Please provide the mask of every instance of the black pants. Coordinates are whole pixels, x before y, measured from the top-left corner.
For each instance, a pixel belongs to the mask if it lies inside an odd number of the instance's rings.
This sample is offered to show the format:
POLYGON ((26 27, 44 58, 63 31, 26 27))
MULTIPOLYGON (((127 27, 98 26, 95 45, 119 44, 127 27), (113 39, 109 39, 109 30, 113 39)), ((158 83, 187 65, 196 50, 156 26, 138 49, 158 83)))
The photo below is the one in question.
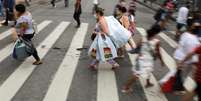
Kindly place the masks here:
POLYGON ((68 7, 69 5, 69 0, 64 0, 65 7, 68 7))
POLYGON ((51 3, 54 8, 55 5, 55 0, 51 0, 51 3))
POLYGON ((73 18, 74 16, 75 21, 76 20, 78 28, 80 25, 80 13, 76 13, 75 11, 73 18))
MULTIPOLYGON (((40 59, 38 55, 38 53, 34 45, 33 46, 33 52, 32 56, 34 57, 36 61, 40 61, 40 59)), ((21 37, 25 40, 31 41, 32 37, 33 39, 34 34, 25 34, 21 37)))

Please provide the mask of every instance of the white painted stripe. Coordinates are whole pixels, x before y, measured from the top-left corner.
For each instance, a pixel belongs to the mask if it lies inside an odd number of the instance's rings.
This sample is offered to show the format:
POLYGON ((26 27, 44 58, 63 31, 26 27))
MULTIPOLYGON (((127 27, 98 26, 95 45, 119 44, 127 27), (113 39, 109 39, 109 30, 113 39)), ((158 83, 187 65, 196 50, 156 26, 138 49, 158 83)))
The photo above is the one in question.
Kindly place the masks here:
POLYGON ((178 44, 173 40, 165 34, 162 32, 158 35, 165 40, 171 47, 176 48, 177 48, 178 44))
MULTIPOLYGON (((13 45, 15 44, 12 43, 10 44, 9 44, 4 48, 1 50, 0 51, 1 56, 0 57, 0 63, 12 53, 13 45)), ((47 20, 45 21, 44 21, 40 24, 37 26, 39 32, 43 30, 41 29, 43 29, 49 25, 52 21, 47 20)))
MULTIPOLYGON (((28 78, 32 73, 36 66, 34 65, 32 65, 33 58, 32 57, 28 57, 19 67, 19 68, 14 71, 1 86, 0 89, 0 101, 11 101, 11 100, 15 95, 18 91, 23 85, 28 78)), ((62 34, 69 24, 69 22, 61 22, 52 33, 37 47, 38 53, 39 51, 39 56, 42 58, 44 58, 53 45, 59 38, 62 34)))
POLYGON ((54 78, 50 86, 49 87, 48 92, 46 94, 45 99, 44 97, 43 101, 66 101, 70 88, 71 82, 72 84, 73 76, 74 74, 78 63, 81 52, 76 50, 76 48, 79 48, 83 46, 85 36, 87 32, 88 26, 88 24, 86 23, 82 23, 80 27, 73 38, 73 39, 67 53, 66 54, 54 78))
MULTIPOLYGON (((151 74, 151 80, 150 78, 151 82, 155 85, 153 87, 149 88, 145 88, 146 83, 146 79, 145 79, 141 77, 139 79, 143 89, 146 97, 147 99, 147 101, 168 101, 168 100, 165 95, 161 92, 160 87, 156 79, 152 73, 151 74)), ((135 63, 137 55, 133 55, 129 54, 129 58, 133 66, 135 65, 135 63)), ((143 37, 145 37, 142 39, 147 39, 145 38, 146 36, 146 31, 143 29, 138 28, 138 30, 143 37)))
POLYGON ((0 42, 2 40, 10 35, 11 35, 11 33, 12 29, 10 29, 0 34, 0 42))
POLYGON ((176 35, 175 31, 167 31, 171 34, 176 35))
POLYGON ((104 63, 100 63, 98 69, 98 79, 97 88, 98 86, 97 91, 98 89, 97 94, 97 101, 119 101, 118 90, 116 82, 116 79, 114 71, 111 70, 111 65, 104 63))

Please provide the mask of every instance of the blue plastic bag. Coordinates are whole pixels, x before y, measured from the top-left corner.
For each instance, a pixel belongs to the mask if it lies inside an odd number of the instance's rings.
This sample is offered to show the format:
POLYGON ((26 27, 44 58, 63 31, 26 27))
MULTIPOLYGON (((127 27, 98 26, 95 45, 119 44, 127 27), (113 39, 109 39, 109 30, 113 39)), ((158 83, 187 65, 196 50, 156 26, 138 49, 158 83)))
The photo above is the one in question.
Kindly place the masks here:
POLYGON ((15 43, 13 51, 12 57, 17 60, 23 60, 30 56, 32 51, 32 48, 26 44, 23 40, 19 38, 15 43))

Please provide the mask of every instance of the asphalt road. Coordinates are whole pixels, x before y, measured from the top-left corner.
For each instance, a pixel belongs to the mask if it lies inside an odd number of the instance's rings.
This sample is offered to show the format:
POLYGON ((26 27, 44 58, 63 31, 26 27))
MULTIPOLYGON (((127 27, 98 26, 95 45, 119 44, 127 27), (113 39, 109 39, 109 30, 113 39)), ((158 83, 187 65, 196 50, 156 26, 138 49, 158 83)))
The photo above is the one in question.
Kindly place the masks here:
MULTIPOLYGON (((0 40, 0 62, 0 101, 179 101, 180 97, 172 94, 164 94, 159 91, 157 82, 167 74, 171 67, 175 64, 169 60, 172 59, 172 54, 175 50, 170 41, 174 41, 174 35, 168 32, 162 33, 172 40, 165 40, 164 37, 158 36, 161 41, 161 47, 165 50, 163 58, 171 57, 168 61, 166 58, 166 67, 161 67, 158 60, 156 61, 153 76, 153 80, 156 84, 156 86, 150 89, 144 89, 143 79, 136 82, 133 87, 134 91, 130 94, 124 94, 120 91, 123 85, 131 74, 131 69, 134 61, 132 60, 135 55, 126 54, 126 58, 115 60, 120 64, 120 68, 114 72, 108 69, 107 71, 92 71, 87 68, 91 60, 87 54, 87 50, 91 44, 90 35, 92 33, 96 20, 92 14, 92 0, 82 0, 82 4, 83 12, 81 16, 82 26, 78 29, 74 28, 76 24, 72 17, 74 10, 74 0, 70 0, 70 6, 65 9, 63 1, 56 3, 57 8, 52 8, 49 3, 39 4, 33 4, 34 7, 30 7, 34 18, 38 24, 44 23, 44 21, 48 22, 44 28, 41 27, 40 33, 34 37, 34 44, 40 49, 39 54, 44 57, 43 60, 44 64, 36 67, 32 67, 31 64, 34 58, 30 58, 24 61, 17 61, 12 58, 10 54, 13 48, 7 48, 8 45, 13 45, 11 35, 0 40), (107 76, 100 77, 100 75, 109 75, 107 76), (52 34, 52 38, 48 36, 52 34), (82 50, 76 50, 80 48, 82 50)), ((155 12, 143 6, 138 4, 136 15, 137 27, 146 30, 154 23, 153 16, 155 12)), ((105 9, 105 15, 111 15, 114 7, 118 0, 100 0, 101 4, 100 6, 105 9)), ((175 27, 175 22, 169 22, 167 29, 170 31, 174 31, 175 27)), ((137 43, 139 38, 142 37, 143 31, 138 29, 139 33, 134 36, 135 42, 137 43)), ((7 31, 10 27, 0 27, 0 38, 6 34, 2 32, 7 31)))

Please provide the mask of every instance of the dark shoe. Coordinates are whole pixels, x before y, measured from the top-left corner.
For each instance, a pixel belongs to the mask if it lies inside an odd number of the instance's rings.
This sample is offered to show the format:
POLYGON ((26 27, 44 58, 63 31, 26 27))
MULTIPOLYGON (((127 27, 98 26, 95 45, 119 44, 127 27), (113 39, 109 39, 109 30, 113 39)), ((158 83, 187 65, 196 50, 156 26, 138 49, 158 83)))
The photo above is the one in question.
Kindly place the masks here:
POLYGON ((38 65, 42 64, 42 61, 37 61, 33 62, 33 65, 38 65))
POLYGON ((1 25, 8 26, 8 23, 4 22, 6 23, 4 23, 1 25))

